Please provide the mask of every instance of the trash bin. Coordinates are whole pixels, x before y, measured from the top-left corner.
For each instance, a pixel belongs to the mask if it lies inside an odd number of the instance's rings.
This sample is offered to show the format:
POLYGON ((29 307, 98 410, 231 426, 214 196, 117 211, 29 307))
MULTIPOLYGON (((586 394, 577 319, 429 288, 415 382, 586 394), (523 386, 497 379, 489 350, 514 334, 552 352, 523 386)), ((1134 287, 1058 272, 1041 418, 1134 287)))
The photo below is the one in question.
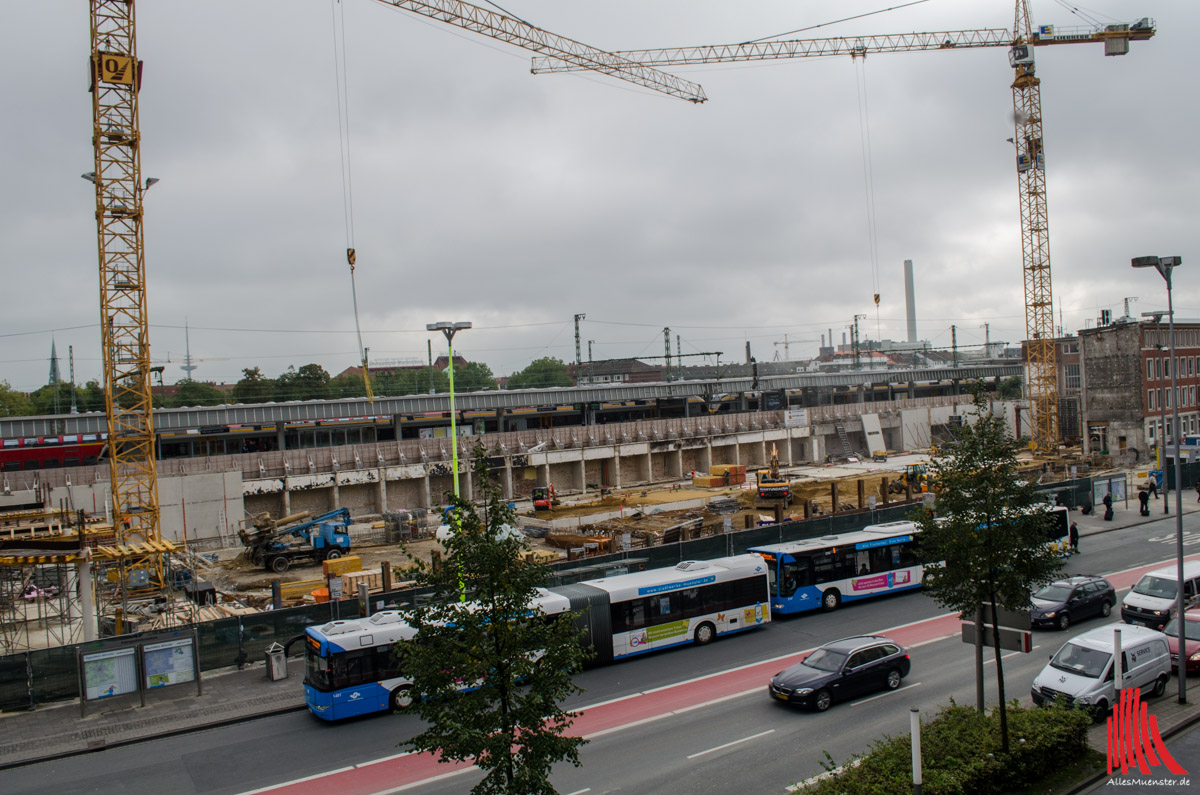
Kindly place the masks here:
POLYGON ((277 642, 272 644, 265 650, 267 673, 269 681, 278 681, 287 678, 288 674, 286 655, 284 647, 277 642))

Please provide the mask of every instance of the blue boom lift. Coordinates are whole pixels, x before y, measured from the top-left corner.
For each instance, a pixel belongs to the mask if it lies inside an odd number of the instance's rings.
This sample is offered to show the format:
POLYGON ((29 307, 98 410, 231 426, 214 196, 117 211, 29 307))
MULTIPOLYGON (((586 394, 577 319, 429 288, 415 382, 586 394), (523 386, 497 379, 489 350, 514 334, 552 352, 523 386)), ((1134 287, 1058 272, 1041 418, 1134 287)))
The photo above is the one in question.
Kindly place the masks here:
POLYGON ((293 562, 308 561, 319 563, 325 560, 339 558, 350 551, 350 538, 348 530, 351 523, 349 509, 343 508, 313 517, 306 511, 276 520, 266 513, 256 515, 249 520, 254 530, 240 529, 239 534, 246 548, 246 554, 253 564, 278 573, 286 572, 293 562))

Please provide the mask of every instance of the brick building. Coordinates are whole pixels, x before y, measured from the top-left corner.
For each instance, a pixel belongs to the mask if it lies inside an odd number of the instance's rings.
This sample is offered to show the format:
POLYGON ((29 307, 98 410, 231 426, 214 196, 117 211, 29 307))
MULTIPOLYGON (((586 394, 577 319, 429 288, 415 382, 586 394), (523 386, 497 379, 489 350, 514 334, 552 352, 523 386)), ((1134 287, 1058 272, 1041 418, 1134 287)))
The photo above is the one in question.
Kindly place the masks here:
POLYGON ((1182 431, 1186 435, 1200 432, 1200 321, 1187 320, 1176 323, 1175 330, 1177 396, 1171 393, 1171 366, 1167 325, 1159 327, 1151 321, 1118 323, 1079 331, 1080 399, 1085 452, 1107 450, 1126 463, 1138 463, 1153 459, 1164 432, 1162 420, 1164 409, 1169 432, 1173 405, 1178 405, 1182 431))

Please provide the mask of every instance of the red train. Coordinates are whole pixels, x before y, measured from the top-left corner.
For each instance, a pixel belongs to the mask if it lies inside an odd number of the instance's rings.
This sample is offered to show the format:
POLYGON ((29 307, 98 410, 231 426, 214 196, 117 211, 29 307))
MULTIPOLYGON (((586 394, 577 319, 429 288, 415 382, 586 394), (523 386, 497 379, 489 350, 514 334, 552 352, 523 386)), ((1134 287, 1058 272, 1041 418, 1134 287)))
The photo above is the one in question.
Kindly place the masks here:
POLYGON ((90 434, 18 438, 0 440, 0 470, 7 472, 12 471, 91 465, 98 463, 106 444, 107 434, 103 433, 90 434))

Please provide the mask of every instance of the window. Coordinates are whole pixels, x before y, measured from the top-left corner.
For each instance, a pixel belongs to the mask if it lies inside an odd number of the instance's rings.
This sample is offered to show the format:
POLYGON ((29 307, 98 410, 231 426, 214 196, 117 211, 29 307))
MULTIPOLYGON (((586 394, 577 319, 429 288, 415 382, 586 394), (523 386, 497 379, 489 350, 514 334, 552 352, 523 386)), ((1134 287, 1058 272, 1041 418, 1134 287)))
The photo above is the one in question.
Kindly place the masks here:
POLYGON ((1146 362, 1147 367, 1146 368, 1147 372, 1146 375, 1147 380, 1154 380, 1154 359, 1147 359, 1146 362))
POLYGON ((1171 374, 1171 361, 1170 357, 1166 357, 1161 359, 1162 365, 1162 377, 1165 379, 1170 378, 1171 374))
POLYGON ((1078 364, 1064 364, 1064 387, 1067 389, 1073 389, 1077 390, 1081 388, 1081 366, 1078 364))
POLYGON ((851 655, 846 664, 845 669, 850 670, 859 667, 867 662, 867 651, 860 651, 851 655))
POLYGON ((1149 390, 1147 394, 1148 396, 1148 408, 1152 411, 1156 409, 1156 405, 1155 396, 1156 390, 1149 390))

